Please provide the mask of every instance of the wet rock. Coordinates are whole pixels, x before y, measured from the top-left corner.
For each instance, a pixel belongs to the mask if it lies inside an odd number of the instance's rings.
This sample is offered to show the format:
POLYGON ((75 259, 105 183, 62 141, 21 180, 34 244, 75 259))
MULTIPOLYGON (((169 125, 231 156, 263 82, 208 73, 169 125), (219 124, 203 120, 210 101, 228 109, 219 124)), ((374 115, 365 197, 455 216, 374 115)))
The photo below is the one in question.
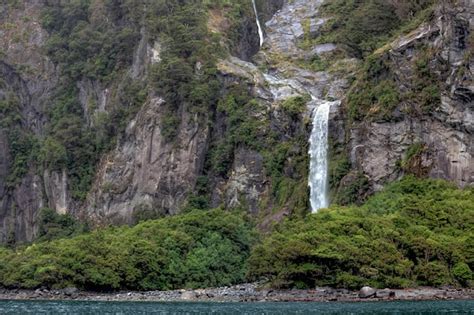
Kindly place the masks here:
POLYGON ((376 294, 376 290, 373 288, 368 286, 363 286, 359 292, 359 297, 362 298, 367 298, 374 297, 376 294))
POLYGON ((79 290, 75 287, 70 287, 63 289, 62 292, 64 295, 69 296, 73 296, 78 294, 79 292, 79 290))

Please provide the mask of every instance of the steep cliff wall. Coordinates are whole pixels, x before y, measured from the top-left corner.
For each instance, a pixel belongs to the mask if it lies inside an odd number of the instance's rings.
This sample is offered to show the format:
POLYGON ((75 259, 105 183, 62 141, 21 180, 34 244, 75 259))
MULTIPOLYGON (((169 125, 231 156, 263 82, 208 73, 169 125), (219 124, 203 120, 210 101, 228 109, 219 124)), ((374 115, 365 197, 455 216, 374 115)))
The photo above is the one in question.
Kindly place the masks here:
POLYGON ((36 236, 37 230, 36 220, 39 209, 45 205, 45 198, 43 190, 43 180, 32 166, 35 137, 42 134, 45 118, 42 112, 48 106, 47 102, 52 93, 57 77, 53 64, 41 52, 41 48, 44 44, 47 36, 46 32, 41 28, 39 21, 39 13, 42 6, 42 1, 30 1, 20 4, 11 4, 3 5, 3 11, 1 15, 0 38, 1 59, 0 64, 1 81, 0 88, 0 101, 2 105, 0 120, 0 142, 2 146, 0 153, 1 168, 0 183, 0 243, 13 242, 17 240, 31 240, 36 236))
MULTIPOLYGON (((308 143, 311 111, 319 100, 335 101, 330 113, 330 180, 332 202, 353 203, 406 174, 445 178, 464 186, 473 184, 474 173, 472 53, 473 49, 473 6, 471 1, 435 2, 433 13, 409 31, 399 30, 384 46, 370 42, 363 54, 343 37, 327 36, 337 25, 326 11, 327 3, 319 0, 256 1, 260 19, 264 25, 265 43, 261 50, 250 0, 229 4, 202 5, 197 2, 181 6, 172 1, 165 7, 136 0, 118 5, 110 1, 92 1, 88 4, 58 4, 37 0, 3 6, 0 16, 0 127, 0 243, 32 240, 38 235, 38 214, 44 206, 100 225, 131 223, 144 219, 176 214, 187 209, 219 207, 244 209, 258 217, 263 229, 289 214, 302 215, 308 211, 308 143)), ((337 1, 329 4, 342 6, 347 3, 337 1)))

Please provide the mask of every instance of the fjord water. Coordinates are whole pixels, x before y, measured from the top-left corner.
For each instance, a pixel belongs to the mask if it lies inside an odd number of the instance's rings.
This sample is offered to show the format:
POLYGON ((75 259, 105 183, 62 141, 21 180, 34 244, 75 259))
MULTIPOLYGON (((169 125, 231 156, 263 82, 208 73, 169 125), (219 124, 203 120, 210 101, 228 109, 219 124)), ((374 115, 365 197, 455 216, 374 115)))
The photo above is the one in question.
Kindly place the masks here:
POLYGON ((0 301, 0 314, 122 314, 152 314, 175 315, 187 314, 191 315, 198 314, 240 314, 257 315, 276 314, 377 314, 421 314, 425 315, 432 314, 474 314, 474 301, 451 301, 387 302, 341 303, 337 302, 325 303, 284 303, 280 302, 274 303, 263 302, 251 303, 204 303, 140 302, 91 302, 69 301, 0 301))

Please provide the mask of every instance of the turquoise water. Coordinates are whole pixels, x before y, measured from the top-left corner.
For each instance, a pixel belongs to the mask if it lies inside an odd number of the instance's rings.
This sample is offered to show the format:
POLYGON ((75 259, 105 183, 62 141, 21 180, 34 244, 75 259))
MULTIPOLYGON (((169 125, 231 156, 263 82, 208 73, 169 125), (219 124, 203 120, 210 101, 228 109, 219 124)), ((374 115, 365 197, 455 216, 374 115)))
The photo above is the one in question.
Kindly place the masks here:
POLYGON ((68 301, 0 301, 0 314, 112 314, 116 315, 135 314, 191 315, 200 314, 246 314, 250 315, 285 314, 474 314, 474 300, 469 301, 438 301, 416 302, 377 302, 355 303, 263 303, 169 303, 133 302, 90 302, 68 301))

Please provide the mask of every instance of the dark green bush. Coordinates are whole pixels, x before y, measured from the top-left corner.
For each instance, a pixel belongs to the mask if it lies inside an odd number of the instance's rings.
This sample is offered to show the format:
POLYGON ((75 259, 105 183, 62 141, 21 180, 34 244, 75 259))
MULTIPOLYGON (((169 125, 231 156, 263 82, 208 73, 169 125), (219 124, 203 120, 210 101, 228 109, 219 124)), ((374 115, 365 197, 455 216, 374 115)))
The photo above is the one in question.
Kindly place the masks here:
POLYGON ((49 208, 42 208, 40 211, 39 220, 38 241, 49 241, 54 239, 71 237, 88 231, 88 228, 86 224, 81 223, 75 219, 69 214, 59 214, 55 211, 49 208))
POLYGON ((291 97, 282 102, 281 107, 283 110, 291 116, 294 117, 303 112, 306 108, 307 104, 311 99, 310 95, 306 95, 304 96, 299 96, 291 97))

